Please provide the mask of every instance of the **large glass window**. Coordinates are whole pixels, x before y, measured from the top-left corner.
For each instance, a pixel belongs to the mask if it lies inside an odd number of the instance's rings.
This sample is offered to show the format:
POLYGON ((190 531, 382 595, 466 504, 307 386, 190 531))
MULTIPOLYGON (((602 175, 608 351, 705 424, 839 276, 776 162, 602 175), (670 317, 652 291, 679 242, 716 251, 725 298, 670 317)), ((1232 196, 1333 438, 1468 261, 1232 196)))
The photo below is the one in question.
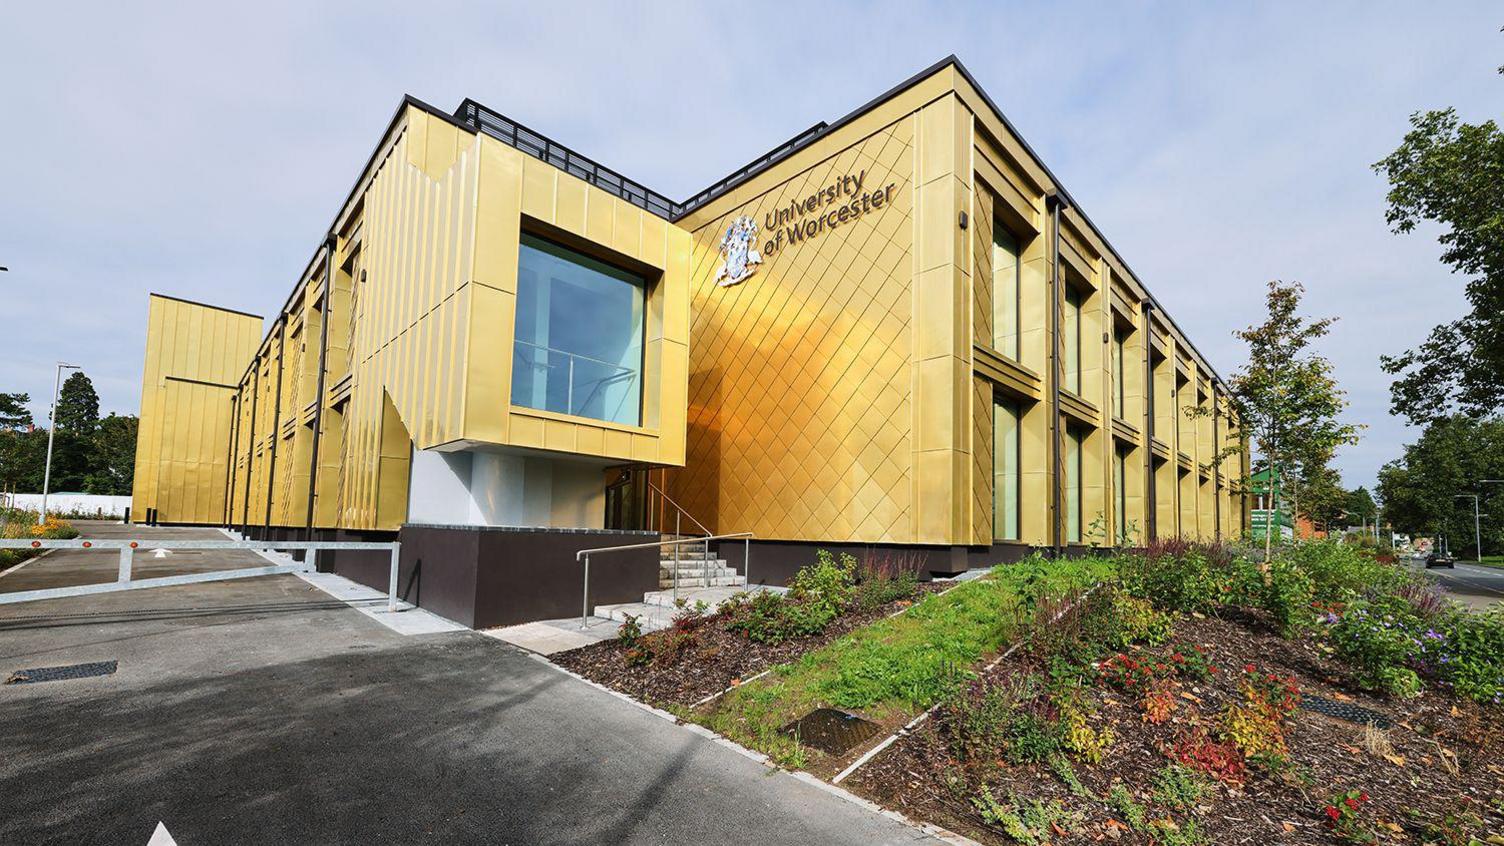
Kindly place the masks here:
POLYGON ((1019 440, 1020 405, 1015 399, 997 399, 994 410, 994 446, 993 457, 994 489, 994 538, 998 540, 1019 540, 1019 493, 1020 489, 1019 440))
POLYGON ((996 351, 1016 361, 1019 357, 1019 304, 1021 273, 1021 252, 1019 242, 1004 226, 1000 220, 995 220, 993 228, 993 346, 996 351))
POLYGON ((645 281, 640 277, 539 238, 523 234, 520 249, 511 401, 516 405, 635 426, 640 424, 644 327, 645 281))
POLYGON ((1066 517, 1066 541, 1070 543, 1080 543, 1082 539, 1082 469, 1083 435, 1080 429, 1072 427, 1066 429, 1065 446, 1065 478, 1064 482, 1066 517))
POLYGON ((1127 358, 1126 353, 1126 334, 1120 329, 1115 329, 1113 339, 1113 361, 1115 386, 1114 399, 1114 415, 1121 419, 1125 418, 1127 358))
POLYGON ((1129 449, 1119 444, 1115 453, 1114 480, 1118 534, 1118 545, 1127 546, 1131 541, 1127 508, 1127 468, 1129 453, 1129 449))
POLYGON ((1064 299, 1065 303, 1063 318, 1063 355, 1065 388, 1078 396, 1081 392, 1081 318, 1082 296, 1075 288, 1067 287, 1064 299))

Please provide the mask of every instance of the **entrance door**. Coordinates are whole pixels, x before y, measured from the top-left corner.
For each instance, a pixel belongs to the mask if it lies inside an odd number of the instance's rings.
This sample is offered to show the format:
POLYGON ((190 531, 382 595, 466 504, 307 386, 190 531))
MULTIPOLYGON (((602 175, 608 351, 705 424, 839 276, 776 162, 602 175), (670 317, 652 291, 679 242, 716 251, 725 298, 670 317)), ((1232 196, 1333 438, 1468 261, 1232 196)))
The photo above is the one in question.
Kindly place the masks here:
POLYGON ((605 528, 621 530, 640 530, 646 528, 647 477, 645 471, 624 469, 607 484, 605 494, 605 528))

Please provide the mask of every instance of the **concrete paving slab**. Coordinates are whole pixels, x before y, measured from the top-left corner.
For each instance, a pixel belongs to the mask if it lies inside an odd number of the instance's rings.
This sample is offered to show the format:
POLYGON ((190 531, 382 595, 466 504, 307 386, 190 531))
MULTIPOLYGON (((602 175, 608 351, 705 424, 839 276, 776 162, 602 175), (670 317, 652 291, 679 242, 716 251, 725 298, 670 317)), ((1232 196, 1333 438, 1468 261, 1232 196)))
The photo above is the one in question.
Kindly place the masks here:
POLYGON ((615 638, 620 625, 618 621, 600 617, 590 617, 582 630, 579 618, 535 622, 480 631, 485 635, 544 656, 585 646, 601 641, 615 638))

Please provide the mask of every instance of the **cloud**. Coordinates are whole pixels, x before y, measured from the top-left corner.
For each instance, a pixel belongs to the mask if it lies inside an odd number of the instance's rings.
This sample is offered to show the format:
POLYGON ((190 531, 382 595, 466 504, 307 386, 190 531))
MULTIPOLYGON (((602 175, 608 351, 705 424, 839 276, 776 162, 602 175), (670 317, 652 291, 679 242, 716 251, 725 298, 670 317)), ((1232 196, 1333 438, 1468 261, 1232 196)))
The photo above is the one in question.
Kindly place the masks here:
POLYGON ((1256 320, 1266 279, 1299 279, 1308 286, 1310 312, 1343 316, 1324 347, 1353 401, 1350 417, 1371 425, 1364 443, 1343 453, 1339 463, 1349 483, 1367 483, 1410 433, 1388 416, 1387 379, 1377 368, 1378 353, 1402 350, 1463 309, 1460 285, 1437 261, 1434 235, 1394 236, 1382 224, 1384 186, 1367 166, 1395 146, 1413 110, 1456 104, 1471 119, 1497 115, 1501 103, 1496 12, 1491 4, 1257 4, 834 3, 740 7, 705 4, 268 4, 31 5, 11 10, 0 40, 0 87, 7 131, 1 134, 0 264, 9 264, 10 354, 0 361, 0 390, 28 390, 42 414, 57 358, 85 365, 108 410, 136 410, 147 291, 159 291, 265 314, 280 306, 404 92, 447 108, 470 96, 672 197, 686 197, 816 121, 836 118, 948 53, 957 53, 1220 372, 1230 374, 1241 361, 1231 330, 1256 320))

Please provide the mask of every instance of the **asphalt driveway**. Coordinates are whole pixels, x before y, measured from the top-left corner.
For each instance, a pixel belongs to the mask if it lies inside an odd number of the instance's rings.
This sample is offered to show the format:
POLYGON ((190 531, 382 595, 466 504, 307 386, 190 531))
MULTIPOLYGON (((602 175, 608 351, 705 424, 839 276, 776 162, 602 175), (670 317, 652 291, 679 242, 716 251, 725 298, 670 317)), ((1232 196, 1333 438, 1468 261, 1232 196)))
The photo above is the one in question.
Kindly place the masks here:
MULTIPOLYGON (((858 844, 928 842, 928 836, 789 776, 580 682, 504 643, 470 632, 403 637, 293 576, 269 577, 0 606, 0 678, 18 669, 116 659, 119 671, 105 677, 0 687, 0 843, 145 844, 160 820, 178 844, 277 843, 817 843, 858 844)), ((76 580, 79 567, 113 568, 113 555, 96 551, 97 565, 76 561, 57 572, 76 580)), ((31 567, 0 578, 0 591, 19 589, 5 583, 31 567)), ((48 570, 41 559, 26 587, 48 570)))

